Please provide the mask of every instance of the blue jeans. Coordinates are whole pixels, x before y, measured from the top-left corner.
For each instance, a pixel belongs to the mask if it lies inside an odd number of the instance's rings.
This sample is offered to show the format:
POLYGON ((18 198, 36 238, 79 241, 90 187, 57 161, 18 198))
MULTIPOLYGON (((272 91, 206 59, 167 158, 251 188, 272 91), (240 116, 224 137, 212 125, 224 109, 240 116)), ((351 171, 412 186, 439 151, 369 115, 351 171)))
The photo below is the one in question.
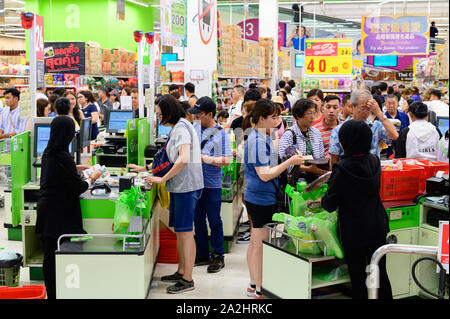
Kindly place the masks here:
POLYGON ((195 229, 195 237, 197 249, 197 254, 203 257, 209 257, 209 250, 208 231, 206 221, 206 217, 208 217, 209 226, 211 230, 211 245, 215 254, 223 256, 224 252, 224 242, 223 225, 220 214, 222 201, 221 196, 222 188, 204 188, 201 196, 197 203, 194 219, 195 229))
POLYGON ((188 232, 193 231, 194 211, 195 213, 196 206, 202 192, 202 189, 194 191, 183 193, 170 193, 170 205, 169 226, 174 228, 176 232, 188 232))

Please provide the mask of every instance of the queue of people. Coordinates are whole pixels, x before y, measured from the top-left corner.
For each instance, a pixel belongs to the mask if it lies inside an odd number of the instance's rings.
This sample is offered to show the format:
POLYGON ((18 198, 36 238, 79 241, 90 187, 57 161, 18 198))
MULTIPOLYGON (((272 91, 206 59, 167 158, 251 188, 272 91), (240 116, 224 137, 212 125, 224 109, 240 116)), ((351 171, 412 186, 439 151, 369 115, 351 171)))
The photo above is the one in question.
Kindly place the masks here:
MULTIPOLYGON (((327 192, 322 199, 322 207, 330 212, 337 209, 340 223, 340 237, 347 260, 352 286, 352 298, 368 298, 365 286, 365 266, 375 250, 384 244, 390 227, 379 195, 382 149, 391 147, 396 157, 411 157, 448 161, 448 132, 441 138, 435 126, 427 121, 430 113, 426 103, 409 101, 409 97, 403 97, 407 107, 400 106, 398 94, 378 88, 374 96, 366 89, 356 89, 342 99, 335 95, 325 95, 319 90, 311 90, 306 99, 295 96, 288 112, 295 118, 291 127, 280 117, 286 110, 287 97, 293 92, 284 84, 279 93, 269 99, 266 91, 256 87, 247 89, 238 84, 233 90, 233 105, 228 112, 217 112, 216 103, 209 97, 195 97, 195 87, 186 84, 185 88, 190 94, 187 101, 180 101, 177 92, 156 96, 155 115, 161 125, 172 127, 165 148, 172 167, 163 177, 151 176, 146 179, 147 183, 164 184, 166 191, 170 192, 169 225, 175 229, 179 261, 176 272, 162 277, 160 281, 174 283, 166 289, 171 295, 195 289, 193 271, 194 266, 207 265, 207 273, 218 273, 225 267, 223 226, 220 214, 222 183, 222 167, 228 165, 233 157, 242 163, 240 172, 244 181, 243 200, 249 220, 249 235, 241 243, 248 243, 246 259, 249 273, 249 284, 245 292, 250 297, 262 300, 262 243, 270 235, 264 225, 271 222, 273 214, 278 212, 278 199, 279 177, 284 171, 295 172, 297 180, 311 182, 328 171, 332 171, 327 192), (236 136, 236 151, 232 152, 229 132, 236 136), (310 164, 305 158, 326 161, 327 165, 310 164), (380 92, 384 95, 382 105, 376 99, 380 92), (207 218, 212 235, 208 240, 207 218), (397 119, 401 125, 394 126, 391 119, 397 119)), ((37 232, 43 235, 44 251, 44 277, 49 298, 55 297, 54 254, 57 238, 63 233, 83 233, 78 197, 101 175, 98 171, 84 181, 78 173, 87 167, 75 165, 67 149, 82 118, 91 116, 93 138, 97 137, 99 124, 103 121, 108 111, 119 107, 107 97, 111 92, 117 99, 118 93, 101 88, 97 102, 90 91, 71 91, 55 92, 48 97, 48 104, 38 99, 38 114, 49 117, 52 112, 56 116, 51 125, 50 139, 43 156, 41 178, 41 194, 38 205, 37 232), (55 212, 62 210, 64 214, 55 217, 55 212), (52 201, 56 194, 58 201, 52 201)), ((20 93, 16 90, 5 91, 6 106, 0 113, 0 138, 9 137, 26 130, 29 120, 20 118, 19 107, 20 93)), ((393 298, 384 259, 380 263, 380 298, 393 298)), ((138 112, 138 93, 136 89, 128 91, 124 88, 121 93, 131 96, 133 110, 138 112)), ((131 171, 145 171, 151 168, 129 164, 131 171)))

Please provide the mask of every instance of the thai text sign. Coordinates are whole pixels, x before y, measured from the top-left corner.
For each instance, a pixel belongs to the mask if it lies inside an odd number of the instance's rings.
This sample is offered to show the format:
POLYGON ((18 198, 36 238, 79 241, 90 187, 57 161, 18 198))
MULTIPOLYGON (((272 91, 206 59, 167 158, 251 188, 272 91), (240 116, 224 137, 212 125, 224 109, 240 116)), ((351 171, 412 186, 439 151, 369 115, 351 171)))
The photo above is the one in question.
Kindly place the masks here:
POLYGON ((348 75, 352 74, 352 39, 306 39, 305 44, 305 74, 314 75, 348 75))
POLYGON ((361 55, 428 55, 429 25, 429 16, 398 16, 379 16, 375 17, 367 16, 362 16, 361 27, 361 55))
POLYGON ((81 75, 85 74, 85 42, 45 42, 45 73, 62 73, 77 74, 81 75))

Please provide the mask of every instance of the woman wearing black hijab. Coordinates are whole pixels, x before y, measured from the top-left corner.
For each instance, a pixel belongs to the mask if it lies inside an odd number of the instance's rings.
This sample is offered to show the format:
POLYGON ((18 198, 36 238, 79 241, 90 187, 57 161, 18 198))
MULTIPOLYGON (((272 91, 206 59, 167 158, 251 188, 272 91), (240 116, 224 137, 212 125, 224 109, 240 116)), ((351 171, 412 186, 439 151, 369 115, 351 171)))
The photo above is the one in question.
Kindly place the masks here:
MULTIPOLYGON (((352 120, 344 123, 339 132, 339 140, 344 152, 344 156, 342 160, 333 165, 328 190, 322 199, 322 207, 330 212, 338 209, 339 233, 347 263, 352 287, 352 298, 357 299, 368 299, 366 281, 366 267, 369 263, 374 252, 381 246, 386 245, 386 237, 389 230, 387 215, 379 195, 381 170, 380 160, 377 156, 370 154, 372 135, 370 127, 363 121, 352 120)), ((392 299, 391 287, 387 274, 385 256, 379 262, 380 284, 379 299, 392 299)))
POLYGON ((74 161, 69 151, 69 146, 75 134, 75 126, 72 118, 65 116, 58 116, 51 122, 50 138, 46 148, 43 153, 40 183, 40 195, 37 208, 36 233, 42 235, 44 251, 43 271, 48 299, 56 299, 55 262, 55 251, 57 247, 57 239, 63 234, 77 234, 86 233, 83 229, 80 202, 79 196, 89 188, 90 184, 101 176, 101 172, 95 171, 85 182, 81 179, 74 161))

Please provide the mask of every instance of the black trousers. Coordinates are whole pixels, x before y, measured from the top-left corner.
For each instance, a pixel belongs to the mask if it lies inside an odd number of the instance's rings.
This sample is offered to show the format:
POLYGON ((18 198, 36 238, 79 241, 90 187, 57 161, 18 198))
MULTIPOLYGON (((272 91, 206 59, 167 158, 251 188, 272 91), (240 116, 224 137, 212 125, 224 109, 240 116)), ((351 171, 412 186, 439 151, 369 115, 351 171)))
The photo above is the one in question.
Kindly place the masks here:
MULTIPOLYGON (((385 245, 385 241, 381 241, 379 242, 361 246, 349 245, 343 245, 344 252, 348 267, 352 289, 352 299, 368 299, 368 290, 366 284, 367 273, 366 272, 366 268, 370 263, 371 258, 374 252, 381 246, 385 245)), ((390 283, 386 269, 386 257, 384 256, 379 263, 379 288, 378 299, 392 299, 392 292, 390 283)))
POLYGON ((43 270, 44 280, 46 288, 47 294, 47 299, 56 299, 56 279, 55 252, 57 248, 57 240, 46 236, 43 240, 44 255, 43 266, 43 270))

